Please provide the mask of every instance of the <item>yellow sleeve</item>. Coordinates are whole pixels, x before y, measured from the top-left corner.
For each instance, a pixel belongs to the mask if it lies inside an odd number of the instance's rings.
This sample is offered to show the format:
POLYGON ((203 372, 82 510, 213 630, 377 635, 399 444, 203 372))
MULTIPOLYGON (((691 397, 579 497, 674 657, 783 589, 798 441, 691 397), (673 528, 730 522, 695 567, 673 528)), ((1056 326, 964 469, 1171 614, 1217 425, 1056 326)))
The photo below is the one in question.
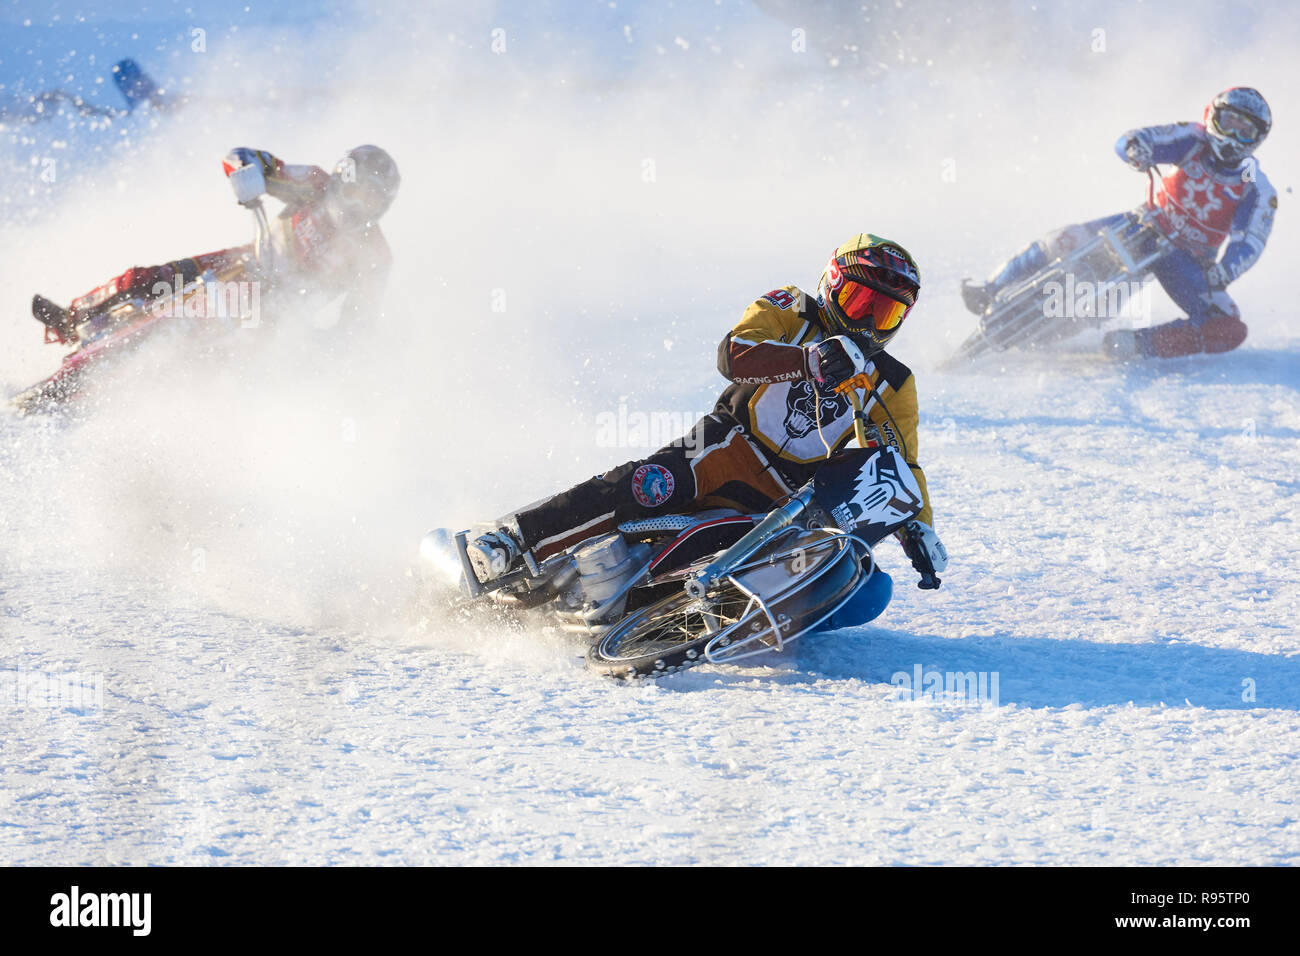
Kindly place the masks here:
MULTIPOLYGON (((919 409, 914 376, 909 375, 901 387, 888 397, 888 408, 899 431, 905 458, 917 480, 922 494, 923 507, 916 519, 933 527, 934 521, 926 477, 918 461, 918 439, 919 409)), ((878 402, 872 408, 869 416, 872 422, 880 426, 887 436, 893 427, 885 411, 878 402)))
POLYGON ((802 316, 803 292, 792 286, 770 292, 754 301, 720 345, 718 359, 719 372, 736 384, 764 384, 802 379, 805 373, 804 349, 798 344, 801 330, 808 324, 802 316))
POLYGON ((791 286, 773 292, 759 298, 749 305, 731 333, 732 337, 742 339, 751 344, 769 341, 791 343, 804 323, 799 306, 803 293, 795 287, 791 286))

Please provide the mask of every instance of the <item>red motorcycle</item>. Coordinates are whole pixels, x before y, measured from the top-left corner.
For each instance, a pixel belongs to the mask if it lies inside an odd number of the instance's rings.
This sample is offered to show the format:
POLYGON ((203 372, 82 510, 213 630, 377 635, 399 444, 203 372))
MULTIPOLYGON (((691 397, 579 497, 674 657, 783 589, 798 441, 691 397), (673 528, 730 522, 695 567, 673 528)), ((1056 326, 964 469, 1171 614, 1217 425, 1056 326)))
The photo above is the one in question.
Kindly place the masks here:
POLYGON ((260 202, 249 204, 256 222, 256 241, 223 257, 220 266, 207 269, 187 283, 177 276, 172 287, 151 289, 151 294, 134 297, 94 312, 67 330, 46 324, 45 342, 72 345, 56 371, 43 380, 11 397, 11 403, 21 415, 52 411, 86 399, 99 372, 126 360, 144 345, 169 329, 193 334, 199 327, 217 332, 259 324, 263 279, 272 273, 270 231, 266 214, 260 202))

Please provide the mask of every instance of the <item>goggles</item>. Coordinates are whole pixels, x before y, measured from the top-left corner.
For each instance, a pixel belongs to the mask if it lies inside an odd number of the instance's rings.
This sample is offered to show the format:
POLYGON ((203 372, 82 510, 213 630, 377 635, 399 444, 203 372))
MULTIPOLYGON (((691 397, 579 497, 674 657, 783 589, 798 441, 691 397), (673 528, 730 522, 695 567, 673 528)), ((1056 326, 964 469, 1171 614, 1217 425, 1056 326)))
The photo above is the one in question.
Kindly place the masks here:
POLYGON ((842 286, 834 292, 836 302, 849 322, 864 328, 870 324, 879 332, 890 332, 897 328, 910 309, 910 306, 872 287, 846 276, 842 286))
POLYGON ((1215 131, 1244 145, 1250 145, 1260 140, 1260 131, 1255 122, 1245 115, 1227 107, 1220 107, 1212 112, 1211 119, 1215 131))

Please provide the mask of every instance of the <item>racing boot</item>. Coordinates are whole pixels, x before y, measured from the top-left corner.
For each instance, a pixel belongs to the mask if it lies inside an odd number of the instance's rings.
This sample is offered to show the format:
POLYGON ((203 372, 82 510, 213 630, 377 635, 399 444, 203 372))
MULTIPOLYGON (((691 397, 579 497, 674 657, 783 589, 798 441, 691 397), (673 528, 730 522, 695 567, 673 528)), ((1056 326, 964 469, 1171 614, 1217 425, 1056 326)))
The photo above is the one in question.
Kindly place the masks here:
POLYGON ((62 342, 70 340, 74 333, 74 325, 71 311, 60 306, 43 296, 37 294, 33 296, 31 305, 33 316, 43 323, 46 328, 46 337, 49 341, 52 336, 58 341, 62 342))
POLYGON ((523 550, 514 533, 504 527, 480 535, 472 541, 467 542, 466 551, 475 575, 481 584, 486 584, 499 578, 511 571, 521 555, 523 550))
POLYGON ((1116 361, 1126 362, 1143 356, 1144 352, 1142 345, 1142 330, 1126 329, 1109 330, 1104 335, 1102 348, 1104 355, 1116 361))

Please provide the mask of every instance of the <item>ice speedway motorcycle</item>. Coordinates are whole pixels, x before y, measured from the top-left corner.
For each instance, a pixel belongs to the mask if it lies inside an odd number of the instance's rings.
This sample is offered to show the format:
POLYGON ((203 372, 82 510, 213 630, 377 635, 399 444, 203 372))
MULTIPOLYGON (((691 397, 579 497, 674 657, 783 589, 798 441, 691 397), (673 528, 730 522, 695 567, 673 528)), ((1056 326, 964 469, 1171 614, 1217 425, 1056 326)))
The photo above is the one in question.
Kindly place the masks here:
MULTIPOLYGON (((978 327, 940 367, 950 369, 974 359, 1012 348, 1039 349, 1057 343, 1090 327, 1100 326, 1124 308, 1098 307, 1110 298, 1132 302, 1131 290, 1140 289, 1149 279, 1148 270, 1171 251, 1172 243, 1154 222, 1161 212, 1155 201, 1155 189, 1163 189, 1153 170, 1148 170, 1149 182, 1147 205, 1129 213, 1119 225, 1100 229, 1085 242, 1041 267, 1038 271, 997 291, 979 319, 978 327), (1087 283, 1094 294, 1076 306, 1073 290, 1085 288, 1087 283), (1054 295, 1068 306, 1063 309, 1047 308, 1054 295)), ((1183 208, 1166 192, 1166 201, 1179 210, 1183 208)))
POLYGON ((616 532, 589 538, 539 563, 528 553, 521 568, 485 586, 477 580, 466 554, 470 531, 431 530, 420 543, 420 562, 427 585, 461 605, 488 605, 513 611, 591 640, 586 665, 600 674, 626 679, 661 676, 703 663, 724 663, 782 650, 805 634, 863 624, 881 614, 892 597, 892 578, 876 565, 872 547, 922 510, 920 487, 901 454, 891 446, 871 447, 853 380, 840 387, 853 399, 859 448, 847 449, 830 458, 810 481, 763 516, 721 509, 658 516, 621 523, 616 532))
MULTIPOLYGON (((164 330, 178 328, 199 318, 211 329, 224 329, 257 320, 260 279, 272 273, 273 248, 269 223, 261 201, 248 204, 256 222, 255 240, 245 251, 219 269, 205 271, 187 283, 178 283, 169 293, 156 296, 139 296, 127 299, 106 310, 89 315, 65 337, 46 327, 45 341, 73 346, 50 376, 13 396, 10 402, 21 415, 50 411, 69 406, 89 393, 93 375, 118 363, 164 330)), ((192 332, 197 326, 190 324, 186 328, 192 332)))

